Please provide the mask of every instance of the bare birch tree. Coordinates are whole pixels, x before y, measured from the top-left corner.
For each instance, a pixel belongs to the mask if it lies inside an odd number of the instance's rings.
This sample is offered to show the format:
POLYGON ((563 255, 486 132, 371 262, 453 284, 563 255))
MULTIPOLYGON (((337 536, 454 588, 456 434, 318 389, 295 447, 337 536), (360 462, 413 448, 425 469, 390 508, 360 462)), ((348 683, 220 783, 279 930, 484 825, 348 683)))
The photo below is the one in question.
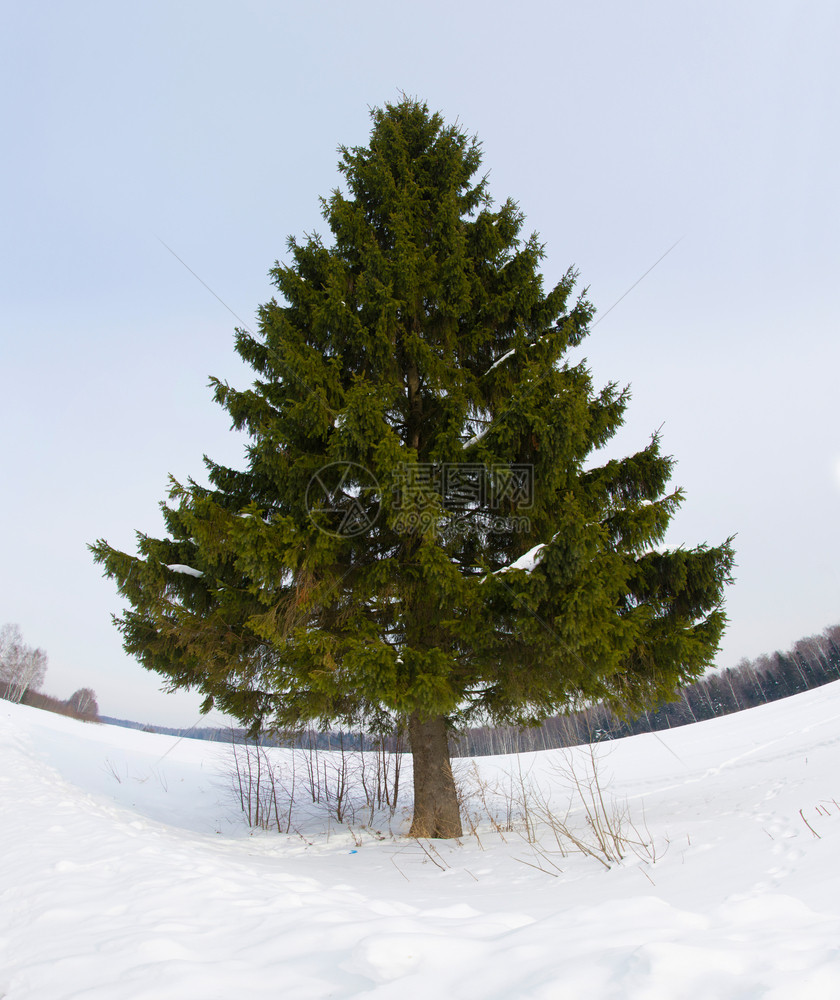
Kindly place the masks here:
POLYGON ((6 624, 0 630, 0 697, 16 703, 20 702, 28 690, 38 690, 43 683, 47 668, 47 655, 43 650, 30 647, 23 642, 19 626, 15 624, 6 624))

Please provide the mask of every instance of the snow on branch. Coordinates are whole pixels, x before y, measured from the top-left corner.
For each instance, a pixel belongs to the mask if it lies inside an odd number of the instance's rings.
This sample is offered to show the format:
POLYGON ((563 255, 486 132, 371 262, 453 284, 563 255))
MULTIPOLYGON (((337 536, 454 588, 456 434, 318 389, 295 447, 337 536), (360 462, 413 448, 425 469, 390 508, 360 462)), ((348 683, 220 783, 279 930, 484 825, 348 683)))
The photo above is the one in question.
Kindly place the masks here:
POLYGON ((503 362, 516 353, 516 349, 514 348, 507 352, 499 358, 489 367, 485 373, 485 375, 488 374, 503 362))
POLYGON ((181 564, 166 565, 167 569, 173 572, 191 576, 196 578, 200 578, 204 576, 203 572, 189 566, 181 564))
MULTIPOLYGON (((539 561, 541 554, 547 543, 539 543, 521 556, 512 563, 495 571, 491 575, 496 575, 507 572, 511 570, 522 570, 529 574, 535 568, 539 561)), ((482 578, 481 583, 485 582, 487 576, 482 578)))
POLYGON ((510 570, 523 570, 526 572, 531 572, 537 564, 542 550, 546 547, 546 543, 540 543, 529 550, 508 566, 504 567, 497 571, 498 573, 506 572, 510 570))
POLYGON ((490 429, 489 425, 476 434, 463 444, 463 448, 468 448, 482 440, 490 429))

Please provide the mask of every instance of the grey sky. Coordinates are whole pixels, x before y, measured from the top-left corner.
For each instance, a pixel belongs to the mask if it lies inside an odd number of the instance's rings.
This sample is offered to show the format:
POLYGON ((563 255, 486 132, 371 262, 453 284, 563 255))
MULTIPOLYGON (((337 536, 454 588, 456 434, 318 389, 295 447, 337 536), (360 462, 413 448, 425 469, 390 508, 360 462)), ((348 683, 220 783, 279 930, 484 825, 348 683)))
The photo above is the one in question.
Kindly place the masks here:
POLYGON ((367 142, 369 107, 409 92, 480 137, 495 199, 515 198, 546 245, 545 276, 550 283, 574 263, 602 315, 678 238, 682 242, 597 326, 583 347, 598 380, 632 384, 630 417, 611 451, 635 451, 661 424, 664 450, 679 459, 675 480, 688 494, 668 539, 673 544, 717 543, 737 531, 737 584, 728 591, 731 623, 719 665, 778 648, 839 620, 840 462, 837 403, 840 242, 837 187, 840 6, 833 2, 571 3, 430 2, 405 6, 367 0, 351 3, 96 2, 7 4, 0 33, 3 117, 0 402, 3 471, 0 495, 0 622, 19 622, 26 640, 48 650, 47 691, 63 698, 82 685, 95 688, 105 714, 187 726, 197 719, 198 696, 159 694, 160 681, 124 655, 109 616, 120 604, 84 547, 98 537, 133 551, 133 531, 159 532, 168 476, 201 475, 201 455, 240 464, 243 446, 206 388, 211 374, 243 387, 250 378, 233 353, 234 318, 160 244, 163 239, 247 323, 272 292, 266 272, 284 254, 287 235, 324 230, 317 200, 338 184, 336 145, 367 142))

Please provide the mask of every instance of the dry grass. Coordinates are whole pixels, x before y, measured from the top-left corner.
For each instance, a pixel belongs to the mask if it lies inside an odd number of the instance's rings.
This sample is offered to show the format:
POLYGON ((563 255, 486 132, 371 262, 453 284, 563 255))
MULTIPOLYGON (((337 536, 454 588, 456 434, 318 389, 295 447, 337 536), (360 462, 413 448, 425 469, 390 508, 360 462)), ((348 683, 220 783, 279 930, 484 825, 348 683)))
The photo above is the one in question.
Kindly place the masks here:
MULTIPOLYGON (((556 752, 548 769, 538 778, 519 757, 513 768, 488 780, 476 761, 453 761, 464 829, 484 850, 488 836, 505 844, 525 841, 531 859, 515 859, 554 878, 563 873, 562 862, 573 854, 589 857, 608 870, 632 854, 646 865, 654 865, 668 844, 658 845, 648 829, 642 808, 640 818, 632 816, 627 802, 611 794, 599 746, 556 752)), ((329 828, 336 826, 349 831, 357 847, 365 837, 394 838, 391 826, 399 798, 402 755, 383 751, 321 750, 315 747, 290 749, 280 755, 248 741, 232 745, 232 780, 242 811, 251 827, 300 835, 301 817, 317 808, 329 828)), ((430 857, 439 866, 442 858, 430 857)))
POLYGON ((98 722, 100 718, 94 713, 80 713, 68 702, 35 691, 27 690, 21 700, 21 704, 88 722, 98 722))
POLYGON ((582 752, 562 751, 541 781, 524 768, 520 758, 515 768, 491 780, 483 778, 476 761, 460 774, 460 792, 467 829, 483 848, 482 832, 493 832, 505 842, 516 835, 530 846, 535 856, 535 862, 523 862, 554 876, 562 872, 558 861, 576 852, 592 858, 608 869, 631 854, 648 863, 655 863, 661 853, 649 831, 643 813, 640 821, 632 819, 627 802, 612 797, 595 745, 582 752))
POLYGON ((313 746, 286 750, 280 756, 251 741, 232 743, 232 781, 242 809, 251 827, 286 833, 297 832, 296 813, 317 806, 328 821, 349 830, 359 847, 362 830, 381 839, 381 827, 390 826, 399 802, 402 755, 389 753, 381 746, 365 752, 344 749, 325 751, 313 746))

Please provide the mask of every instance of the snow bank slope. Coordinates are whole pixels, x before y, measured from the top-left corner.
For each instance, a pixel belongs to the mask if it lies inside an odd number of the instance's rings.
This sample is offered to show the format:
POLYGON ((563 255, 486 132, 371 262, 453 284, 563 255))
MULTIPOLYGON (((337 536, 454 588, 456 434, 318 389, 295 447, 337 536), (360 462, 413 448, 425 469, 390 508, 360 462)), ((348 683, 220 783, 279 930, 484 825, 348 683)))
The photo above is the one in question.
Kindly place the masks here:
MULTIPOLYGON (((653 848, 608 869, 591 857, 549 855, 550 843, 531 845, 515 833, 499 837, 487 828, 461 845, 369 838, 358 848, 348 833, 250 836, 233 795, 225 747, 88 724, 0 701, 0 996, 13 1000, 179 1000, 225 998, 414 998, 682 1000, 697 998, 836 998, 840 992, 840 683, 739 715, 612 744, 601 769, 612 774, 610 793, 624 800, 653 848)), ((558 752, 477 761, 485 778, 521 769, 545 790, 557 779, 558 752)))

